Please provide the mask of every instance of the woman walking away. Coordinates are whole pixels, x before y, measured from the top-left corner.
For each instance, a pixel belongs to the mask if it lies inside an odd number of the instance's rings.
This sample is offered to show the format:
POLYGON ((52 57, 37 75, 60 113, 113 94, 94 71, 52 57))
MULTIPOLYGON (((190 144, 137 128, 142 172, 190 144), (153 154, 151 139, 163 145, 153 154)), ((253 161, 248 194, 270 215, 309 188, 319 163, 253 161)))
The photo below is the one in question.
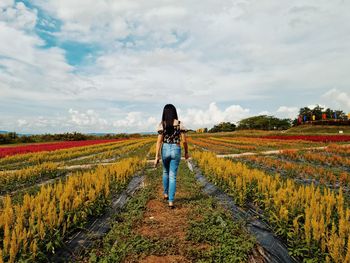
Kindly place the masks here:
POLYGON ((164 108, 162 118, 162 120, 157 127, 158 136, 156 148, 156 154, 154 164, 155 168, 159 162, 160 158, 159 154, 161 149, 161 153, 163 168, 163 177, 164 199, 169 201, 169 208, 174 208, 174 198, 176 190, 176 178, 177 172, 181 157, 181 147, 180 143, 182 140, 184 148, 186 161, 189 157, 188 152, 188 147, 185 134, 186 130, 182 122, 178 120, 177 112, 175 106, 171 104, 167 104, 164 108))

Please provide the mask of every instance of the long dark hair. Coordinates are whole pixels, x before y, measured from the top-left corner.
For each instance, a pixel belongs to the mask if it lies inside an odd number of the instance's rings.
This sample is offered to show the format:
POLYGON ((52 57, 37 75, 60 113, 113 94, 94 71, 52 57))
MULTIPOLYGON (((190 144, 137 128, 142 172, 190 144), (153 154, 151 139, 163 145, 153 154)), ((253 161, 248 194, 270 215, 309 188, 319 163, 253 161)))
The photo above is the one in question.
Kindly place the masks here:
POLYGON ((166 134, 171 134, 174 132, 174 128, 173 124, 175 119, 177 120, 178 118, 177 111, 174 105, 170 104, 166 104, 164 107, 163 111, 162 120, 163 129, 164 129, 166 134))

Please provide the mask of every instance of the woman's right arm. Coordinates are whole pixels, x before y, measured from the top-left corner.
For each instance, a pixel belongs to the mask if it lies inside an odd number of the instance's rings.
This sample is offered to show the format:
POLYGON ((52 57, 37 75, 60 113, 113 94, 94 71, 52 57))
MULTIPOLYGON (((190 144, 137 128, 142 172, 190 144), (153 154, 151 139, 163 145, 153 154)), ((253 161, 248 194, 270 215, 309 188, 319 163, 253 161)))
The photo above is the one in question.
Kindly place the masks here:
POLYGON ((159 162, 160 158, 160 149, 162 144, 163 136, 162 134, 159 134, 157 138, 156 151, 155 159, 154 163, 154 167, 155 165, 156 167, 159 162))

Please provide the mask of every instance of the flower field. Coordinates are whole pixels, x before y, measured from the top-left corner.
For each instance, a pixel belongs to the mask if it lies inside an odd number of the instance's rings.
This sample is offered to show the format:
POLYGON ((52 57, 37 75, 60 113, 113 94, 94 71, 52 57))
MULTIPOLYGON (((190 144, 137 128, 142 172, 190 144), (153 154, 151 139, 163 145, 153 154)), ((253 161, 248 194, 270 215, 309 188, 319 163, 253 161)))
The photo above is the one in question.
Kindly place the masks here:
POLYGON ((37 164, 44 162, 50 161, 57 162, 62 162, 66 161, 68 162, 75 161, 79 158, 86 158, 94 156, 118 149, 128 145, 132 145, 140 141, 130 140, 117 140, 119 141, 101 144, 97 144, 93 145, 64 149, 49 151, 45 151, 34 153, 26 153, 8 156, 0 159, 0 169, 13 169, 19 166, 23 166, 37 164))
POLYGON ((55 252, 62 244, 66 237, 76 229, 84 226, 90 217, 103 214, 111 199, 120 189, 124 188, 132 176, 144 169, 146 162, 145 157, 154 141, 153 139, 131 139, 129 140, 90 141, 39 145, 33 148, 21 146, 10 154, 0 159, 0 230, 0 262, 16 262, 20 261, 35 262, 47 261, 47 256, 55 252))
MULTIPOLYGON (((298 262, 350 262, 350 140, 326 140, 321 135, 319 140, 304 140, 300 136, 296 139, 274 138, 262 138, 261 134, 244 136, 206 134, 188 136, 190 155, 194 164, 206 178, 232 197, 235 203, 243 210, 254 211, 254 215, 268 224, 272 232, 282 240, 292 257, 298 262)), ((44 148, 35 152, 21 152, 4 156, 0 160, 0 262, 45 262, 61 248, 66 240, 76 231, 85 227, 92 218, 103 216, 117 194, 125 188, 132 177, 146 169, 147 159, 151 161, 155 154, 155 136, 134 139, 97 142, 90 144, 66 144, 67 148, 44 148)))
POLYGON ((4 147, 0 147, 0 158, 3 157, 19 154, 29 153, 34 152, 51 151, 76 147, 88 146, 89 145, 102 144, 110 142, 116 142, 114 141, 125 140, 123 139, 114 139, 112 140, 97 140, 75 141, 65 141, 53 143, 44 143, 27 145, 15 146, 4 147))
POLYGON ((207 135, 209 136, 194 136, 190 139, 195 149, 192 155, 194 162, 201 170, 206 177, 231 195, 237 204, 244 209, 253 209, 263 221, 268 222, 273 232, 282 239, 288 248, 290 255, 300 262, 350 262, 350 210, 349 206, 350 190, 350 136, 282 136, 236 137, 207 135), (248 154, 243 153, 242 146, 249 146, 248 154), (266 150, 273 150, 267 154, 266 150), (227 155, 217 155, 223 153, 227 155))
POLYGON ((324 142, 343 142, 350 141, 350 136, 348 135, 301 135, 284 135, 282 136, 262 136, 261 138, 269 139, 288 140, 303 140, 307 141, 324 142))

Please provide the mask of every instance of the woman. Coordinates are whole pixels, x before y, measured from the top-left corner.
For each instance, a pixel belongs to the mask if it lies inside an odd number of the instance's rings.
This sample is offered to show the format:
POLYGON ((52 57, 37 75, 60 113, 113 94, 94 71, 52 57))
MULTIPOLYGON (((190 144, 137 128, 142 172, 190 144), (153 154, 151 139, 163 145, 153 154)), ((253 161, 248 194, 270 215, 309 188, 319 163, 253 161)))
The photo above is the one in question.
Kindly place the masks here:
POLYGON ((154 163, 155 168, 159 162, 160 158, 159 153, 161 149, 163 168, 163 177, 164 199, 169 201, 169 208, 174 208, 174 198, 176 190, 176 178, 178 167, 181 157, 181 147, 180 143, 182 140, 184 148, 186 161, 189 157, 188 152, 188 147, 185 134, 186 130, 183 124, 178 119, 176 108, 171 104, 166 104, 163 111, 162 119, 157 128, 158 136, 156 148, 156 154, 154 163))

